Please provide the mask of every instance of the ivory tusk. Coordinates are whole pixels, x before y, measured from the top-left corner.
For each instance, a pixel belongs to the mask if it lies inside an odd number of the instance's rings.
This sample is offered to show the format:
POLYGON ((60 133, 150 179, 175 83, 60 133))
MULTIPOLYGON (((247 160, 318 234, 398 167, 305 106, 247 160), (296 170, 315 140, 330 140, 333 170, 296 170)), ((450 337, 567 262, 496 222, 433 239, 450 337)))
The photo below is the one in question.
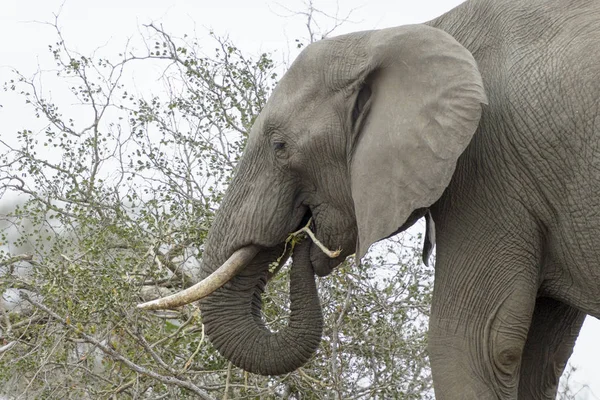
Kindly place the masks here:
POLYGON ((158 299, 137 305, 137 308, 150 310, 167 309, 178 307, 194 302, 209 295, 222 286, 239 273, 254 257, 259 251, 259 247, 251 245, 242 248, 233 253, 225 263, 205 279, 184 290, 163 298, 158 299))

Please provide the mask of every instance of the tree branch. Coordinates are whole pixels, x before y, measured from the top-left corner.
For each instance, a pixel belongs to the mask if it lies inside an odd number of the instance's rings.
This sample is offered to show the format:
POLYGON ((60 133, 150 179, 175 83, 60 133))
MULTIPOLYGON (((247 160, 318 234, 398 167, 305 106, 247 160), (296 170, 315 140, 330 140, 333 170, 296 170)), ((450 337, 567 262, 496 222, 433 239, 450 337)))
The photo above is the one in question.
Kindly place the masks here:
POLYGON ((175 385, 189 390, 197 395, 204 400, 216 400, 205 391, 189 381, 180 379, 175 377, 162 375, 141 366, 133 362, 102 342, 83 332, 65 319, 44 305, 32 299, 26 293, 21 293, 21 297, 40 310, 44 312, 54 319, 62 324, 70 330, 80 335, 88 342, 96 346, 107 355, 122 363, 132 370, 168 385, 175 385))

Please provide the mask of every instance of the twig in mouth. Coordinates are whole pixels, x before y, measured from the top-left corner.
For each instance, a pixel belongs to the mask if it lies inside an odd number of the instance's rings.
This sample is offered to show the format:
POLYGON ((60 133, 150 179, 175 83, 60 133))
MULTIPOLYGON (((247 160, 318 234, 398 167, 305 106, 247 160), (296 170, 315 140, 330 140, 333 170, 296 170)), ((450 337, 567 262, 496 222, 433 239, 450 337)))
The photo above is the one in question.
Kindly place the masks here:
POLYGON ((292 240, 299 236, 300 234, 305 233, 310 237, 313 241, 327 256, 331 258, 335 258, 339 256, 341 252, 341 249, 333 251, 330 250, 319 241, 309 227, 312 221, 312 218, 310 218, 307 224, 302 228, 294 232, 289 234, 284 244, 284 249, 281 255, 273 262, 269 266, 269 272, 273 275, 275 275, 279 269, 283 266, 282 261, 288 251, 288 244, 292 245, 291 246, 291 252, 293 252, 293 249, 297 241, 292 240))
POLYGON ((291 237, 294 237, 302 233, 306 233, 312 240, 327 256, 331 258, 335 258, 339 256, 341 252, 341 248, 334 251, 330 250, 319 241, 309 227, 312 221, 312 217, 305 226, 297 231, 290 234, 291 237))

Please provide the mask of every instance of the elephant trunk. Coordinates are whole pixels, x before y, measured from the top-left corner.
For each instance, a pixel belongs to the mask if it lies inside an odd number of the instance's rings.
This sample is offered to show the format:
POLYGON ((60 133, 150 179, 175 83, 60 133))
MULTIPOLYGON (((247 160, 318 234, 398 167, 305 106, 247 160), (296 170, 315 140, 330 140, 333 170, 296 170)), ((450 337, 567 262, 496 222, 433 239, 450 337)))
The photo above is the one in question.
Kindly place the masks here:
POLYGON ((206 331, 213 344, 221 354, 237 366, 249 372, 265 375, 278 375, 288 373, 302 366, 314 354, 320 342, 323 324, 321 309, 309 253, 310 243, 306 242, 295 247, 290 276, 290 315, 287 327, 277 332, 271 332, 266 326, 261 314, 262 305, 261 296, 267 281, 268 273, 268 255, 259 253, 257 262, 252 263, 241 273, 208 297, 200 301, 200 306, 206 331))

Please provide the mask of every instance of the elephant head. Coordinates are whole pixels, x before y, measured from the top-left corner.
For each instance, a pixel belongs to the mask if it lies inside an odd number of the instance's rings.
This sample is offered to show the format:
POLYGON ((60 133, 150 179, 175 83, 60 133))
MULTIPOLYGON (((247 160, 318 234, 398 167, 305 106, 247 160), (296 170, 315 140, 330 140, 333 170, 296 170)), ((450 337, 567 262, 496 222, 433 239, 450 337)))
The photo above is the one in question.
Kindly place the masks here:
POLYGON ((472 55, 449 35, 440 30, 422 25, 415 25, 346 35, 311 44, 298 57, 279 83, 252 127, 244 153, 206 241, 202 267, 202 276, 219 288, 210 294, 190 290, 152 303, 149 308, 172 307, 203 298, 200 305, 207 334, 218 350, 235 364, 248 371, 263 374, 283 374, 302 366, 315 351, 320 341, 322 320, 313 274, 327 275, 349 255, 355 252, 359 260, 373 243, 406 228, 439 198, 450 181, 459 156, 467 146, 477 127, 481 114, 481 104, 486 102, 482 80, 472 55), (288 327, 278 332, 270 332, 261 317, 261 294, 270 276, 268 265, 284 253, 284 242, 289 234, 305 224, 310 219, 316 236, 326 247, 342 250, 338 257, 331 259, 311 242, 302 243, 294 252, 290 279, 291 313, 288 327))

